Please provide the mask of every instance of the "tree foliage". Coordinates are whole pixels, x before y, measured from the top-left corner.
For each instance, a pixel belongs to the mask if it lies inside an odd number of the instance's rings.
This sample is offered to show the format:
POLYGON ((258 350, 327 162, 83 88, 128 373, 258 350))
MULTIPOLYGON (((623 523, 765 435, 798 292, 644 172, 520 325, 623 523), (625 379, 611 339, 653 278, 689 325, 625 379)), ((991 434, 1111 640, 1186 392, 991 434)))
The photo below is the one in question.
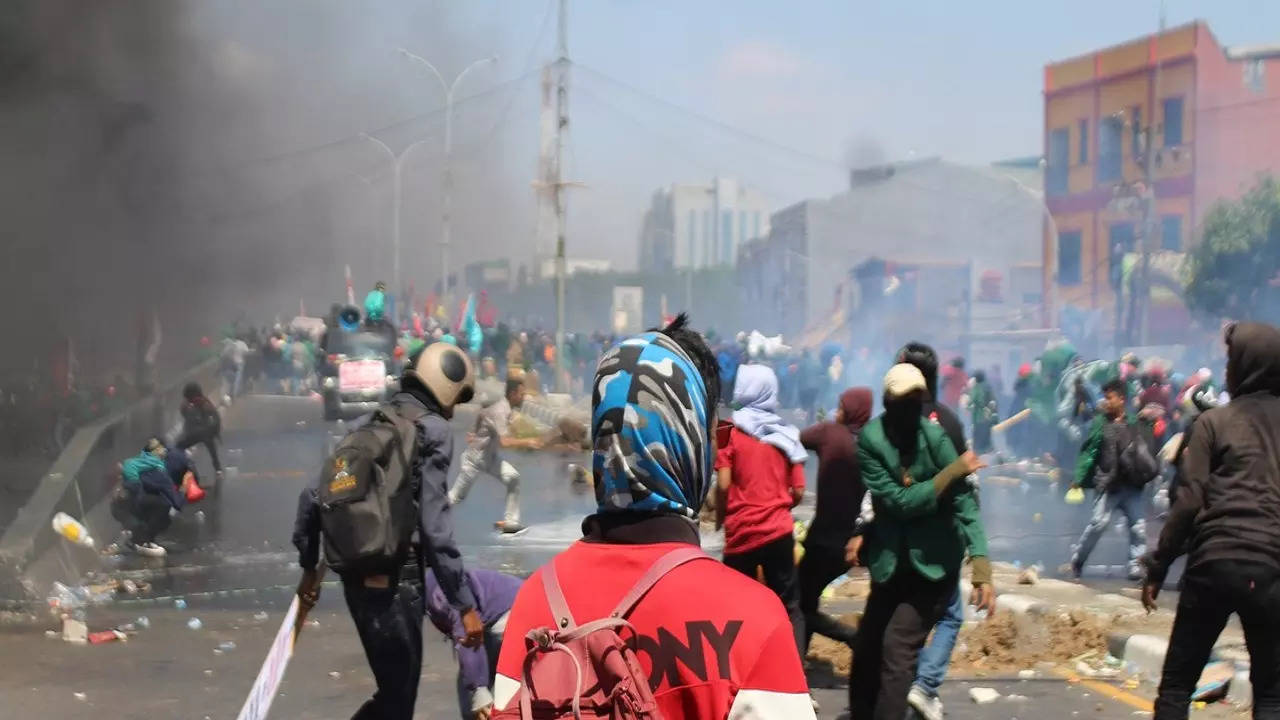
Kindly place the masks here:
POLYGON ((1280 317, 1280 184, 1275 177, 1266 174, 1239 200, 1217 202, 1205 216, 1200 242, 1189 253, 1187 265, 1187 282, 1185 295, 1189 309, 1200 314, 1216 318, 1273 321, 1280 317))

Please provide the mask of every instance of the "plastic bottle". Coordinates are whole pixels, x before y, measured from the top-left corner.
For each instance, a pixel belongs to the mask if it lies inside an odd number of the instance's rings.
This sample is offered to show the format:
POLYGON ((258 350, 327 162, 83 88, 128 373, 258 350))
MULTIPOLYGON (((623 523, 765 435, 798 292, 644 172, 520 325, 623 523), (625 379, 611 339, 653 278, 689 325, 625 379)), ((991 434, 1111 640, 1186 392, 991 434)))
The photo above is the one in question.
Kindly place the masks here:
POLYGON ((52 526, 55 531, 71 543, 92 549, 95 544, 86 527, 64 512, 59 512, 52 518, 52 526))
POLYGON ((187 627, 191 630, 199 630, 203 627, 201 621, 197 618, 191 618, 187 623, 187 627))

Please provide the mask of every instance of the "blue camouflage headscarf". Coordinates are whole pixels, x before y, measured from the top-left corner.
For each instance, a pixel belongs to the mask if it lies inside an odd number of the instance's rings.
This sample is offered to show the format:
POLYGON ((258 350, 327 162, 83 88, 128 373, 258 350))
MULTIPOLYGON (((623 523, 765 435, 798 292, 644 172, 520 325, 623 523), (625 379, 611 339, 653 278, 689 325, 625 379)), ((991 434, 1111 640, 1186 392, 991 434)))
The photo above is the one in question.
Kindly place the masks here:
POLYGON ((649 332, 625 340, 604 354, 596 371, 592 404, 593 471, 599 511, 606 512, 628 510, 673 512, 694 518, 704 499, 712 465, 712 446, 707 435, 706 387, 700 374, 689 357, 674 340, 658 332, 649 332))

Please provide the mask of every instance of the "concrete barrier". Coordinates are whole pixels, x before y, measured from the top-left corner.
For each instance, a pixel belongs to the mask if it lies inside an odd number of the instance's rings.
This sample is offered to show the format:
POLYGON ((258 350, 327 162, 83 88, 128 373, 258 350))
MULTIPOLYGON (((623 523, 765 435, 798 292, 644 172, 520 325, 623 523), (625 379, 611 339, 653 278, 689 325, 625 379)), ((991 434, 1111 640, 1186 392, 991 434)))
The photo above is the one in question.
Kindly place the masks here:
MULTIPOLYGON (((42 479, 39 485, 0 538, 0 599, 29 600, 39 597, 39 584, 52 580, 27 578, 27 571, 37 558, 55 551, 58 540, 51 527, 52 517, 59 511, 84 520, 92 508, 105 498, 115 484, 115 463, 138 452, 148 437, 161 435, 178 421, 182 387, 193 380, 209 391, 216 390, 218 381, 218 361, 214 359, 201 364, 155 393, 112 415, 79 429, 42 479)), ((63 563, 49 563, 62 569, 61 574, 69 580, 78 580, 67 576, 74 571, 63 563)))

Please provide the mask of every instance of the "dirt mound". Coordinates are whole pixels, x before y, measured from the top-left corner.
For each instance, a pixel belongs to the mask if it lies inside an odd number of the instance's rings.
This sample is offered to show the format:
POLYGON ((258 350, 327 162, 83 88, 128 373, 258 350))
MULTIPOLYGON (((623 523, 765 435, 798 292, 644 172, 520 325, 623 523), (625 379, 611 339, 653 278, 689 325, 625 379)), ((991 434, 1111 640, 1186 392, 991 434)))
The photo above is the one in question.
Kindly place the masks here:
POLYGON ((1016 616, 1008 612, 999 612, 985 622, 968 625, 962 629, 953 660, 954 668, 987 671, 1015 671, 1029 668, 1040 662, 1061 663, 1091 652, 1106 654, 1108 627, 1088 613, 1073 611, 1046 617, 1016 616))
MULTIPOLYGON (((1017 616, 1009 612, 998 612, 986 621, 966 624, 962 629, 952 660, 951 670, 962 674, 1015 672, 1033 667, 1038 663, 1062 663, 1086 654, 1102 655, 1106 653, 1108 629, 1105 624, 1086 612, 1074 611, 1045 617, 1017 616)), ((851 669, 852 653, 847 645, 814 635, 807 658, 810 662, 828 664, 836 676, 846 677, 851 669)), ((840 617, 843 622, 856 625, 860 616, 851 614, 840 617)))

